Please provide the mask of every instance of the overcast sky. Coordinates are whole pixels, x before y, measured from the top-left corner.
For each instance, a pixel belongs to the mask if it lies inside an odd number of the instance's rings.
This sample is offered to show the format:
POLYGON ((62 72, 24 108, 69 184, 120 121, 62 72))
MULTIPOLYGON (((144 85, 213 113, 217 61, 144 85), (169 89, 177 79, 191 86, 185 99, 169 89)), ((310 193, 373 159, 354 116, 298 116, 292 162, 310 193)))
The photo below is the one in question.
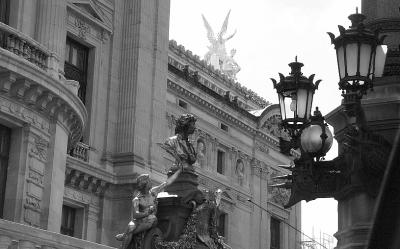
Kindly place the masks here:
MULTIPOLYGON (((204 14, 215 34, 219 32, 226 15, 231 9, 227 35, 237 30, 236 35, 226 43, 227 53, 233 48, 237 50, 235 58, 241 69, 237 76, 239 83, 253 90, 270 102, 277 103, 277 95, 269 78, 278 78, 278 72, 287 75, 290 70, 288 63, 292 62, 297 54, 299 62, 304 63, 303 72, 307 77, 311 74, 315 74, 315 80, 323 79, 314 97, 313 110, 317 105, 324 115, 340 105, 341 93, 338 89, 338 76, 335 51, 326 32, 338 33, 337 25, 350 26, 350 21, 346 18, 353 13, 358 5, 360 10, 360 0, 253 0, 249 1, 237 0, 171 0, 170 25, 170 37, 202 58, 207 51, 209 43, 201 15, 204 14)), ((312 236, 313 226, 315 235, 319 237, 320 230, 331 235, 337 231, 337 206, 336 201, 328 199, 323 199, 302 204, 302 230, 312 236)), ((335 158, 337 148, 333 147, 327 158, 335 158)))

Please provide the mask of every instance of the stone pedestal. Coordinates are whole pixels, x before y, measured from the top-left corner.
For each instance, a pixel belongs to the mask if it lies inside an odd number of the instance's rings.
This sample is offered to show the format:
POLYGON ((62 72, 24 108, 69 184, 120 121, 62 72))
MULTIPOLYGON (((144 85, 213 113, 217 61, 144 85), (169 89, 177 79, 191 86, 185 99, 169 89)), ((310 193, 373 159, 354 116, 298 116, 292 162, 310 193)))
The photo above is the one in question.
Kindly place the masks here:
POLYGON ((167 197, 163 198, 158 198, 158 206, 157 213, 158 223, 157 227, 163 232, 164 238, 167 241, 177 241, 183 230, 186 224, 186 222, 192 210, 190 207, 183 205, 182 206, 181 197, 167 197))
MULTIPOLYGON (((191 201, 198 203, 203 200, 203 196, 200 190, 198 190, 198 175, 192 171, 182 171, 178 177, 172 184, 165 188, 165 191, 170 195, 175 195, 158 199, 158 207, 157 211, 158 227, 163 232, 165 241, 178 241, 180 235, 181 235, 193 208, 191 201)), ((174 172, 169 172, 167 177, 170 177, 174 172)))
MULTIPOLYGON (((170 185, 165 188, 165 192, 167 192, 171 195, 177 195, 181 197, 185 197, 186 196, 194 191, 198 191, 197 186, 198 188, 198 175, 195 173, 191 171, 184 171, 179 174, 179 175, 177 179, 170 185)), ((168 176, 169 178, 173 173, 174 172, 170 172, 169 171, 168 176)))

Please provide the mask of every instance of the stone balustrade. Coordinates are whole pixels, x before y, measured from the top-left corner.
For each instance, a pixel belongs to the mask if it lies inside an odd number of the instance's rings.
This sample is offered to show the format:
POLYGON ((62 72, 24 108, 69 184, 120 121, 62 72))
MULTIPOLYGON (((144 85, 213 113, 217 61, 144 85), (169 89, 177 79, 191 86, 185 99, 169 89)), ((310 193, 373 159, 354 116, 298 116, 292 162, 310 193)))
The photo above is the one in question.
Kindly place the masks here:
POLYGON ((88 161, 88 156, 89 146, 81 142, 78 142, 74 148, 71 152, 71 156, 77 158, 86 162, 88 161))
POLYGON ((36 65, 42 69, 47 70, 49 66, 49 58, 51 54, 45 47, 30 37, 15 29, 5 24, 0 22, 0 46, 5 49, 23 58, 36 65))
POLYGON ((52 232, 17 223, 5 220, 0 219, 0 249, 18 248, 21 249, 114 249, 111 247, 91 242, 60 234, 52 232))

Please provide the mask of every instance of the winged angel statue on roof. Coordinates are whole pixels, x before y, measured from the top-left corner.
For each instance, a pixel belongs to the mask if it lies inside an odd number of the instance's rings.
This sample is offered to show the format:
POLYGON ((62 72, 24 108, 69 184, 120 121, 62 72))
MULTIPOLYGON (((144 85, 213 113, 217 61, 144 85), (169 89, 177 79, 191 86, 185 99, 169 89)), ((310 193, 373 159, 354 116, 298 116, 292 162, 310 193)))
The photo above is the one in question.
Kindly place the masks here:
POLYGON ((207 37, 211 44, 208 48, 209 50, 206 54, 204 58, 207 63, 212 65, 214 68, 218 69, 223 73, 229 77, 235 80, 236 79, 236 75, 241 69, 237 62, 233 58, 237 50, 232 49, 229 56, 226 51, 225 43, 233 37, 236 33, 236 31, 232 34, 226 37, 225 36, 227 29, 230 9, 219 32, 216 37, 210 25, 203 14, 202 16, 205 26, 207 30, 207 37))

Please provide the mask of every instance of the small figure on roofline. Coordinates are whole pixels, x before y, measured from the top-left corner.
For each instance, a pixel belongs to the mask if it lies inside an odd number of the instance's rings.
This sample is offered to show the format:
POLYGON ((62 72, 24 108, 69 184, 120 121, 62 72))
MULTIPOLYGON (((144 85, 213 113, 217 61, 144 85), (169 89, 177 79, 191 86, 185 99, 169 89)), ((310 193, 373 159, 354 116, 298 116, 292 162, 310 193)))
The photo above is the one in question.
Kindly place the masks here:
POLYGON ((175 168, 170 170, 174 171, 180 168, 184 171, 193 171, 193 165, 197 159, 197 155, 195 150, 192 144, 189 140, 189 136, 194 133, 195 129, 195 123, 197 120, 193 115, 189 114, 182 114, 176 122, 175 135, 167 139, 163 144, 159 144, 160 146, 175 158, 175 168))
MULTIPOLYGON (((157 222, 156 214, 157 210, 157 197, 158 193, 162 192, 166 187, 174 182, 180 173, 182 169, 179 169, 164 182, 158 186, 152 187, 152 183, 148 174, 144 174, 140 175, 137 179, 137 190, 132 201, 132 204, 130 221, 125 232, 121 234, 116 235, 116 239, 122 241, 121 249, 128 249, 131 242, 134 237, 140 233, 148 230, 156 226, 157 222)), ((130 248, 139 248, 138 246, 134 245, 130 248)))

